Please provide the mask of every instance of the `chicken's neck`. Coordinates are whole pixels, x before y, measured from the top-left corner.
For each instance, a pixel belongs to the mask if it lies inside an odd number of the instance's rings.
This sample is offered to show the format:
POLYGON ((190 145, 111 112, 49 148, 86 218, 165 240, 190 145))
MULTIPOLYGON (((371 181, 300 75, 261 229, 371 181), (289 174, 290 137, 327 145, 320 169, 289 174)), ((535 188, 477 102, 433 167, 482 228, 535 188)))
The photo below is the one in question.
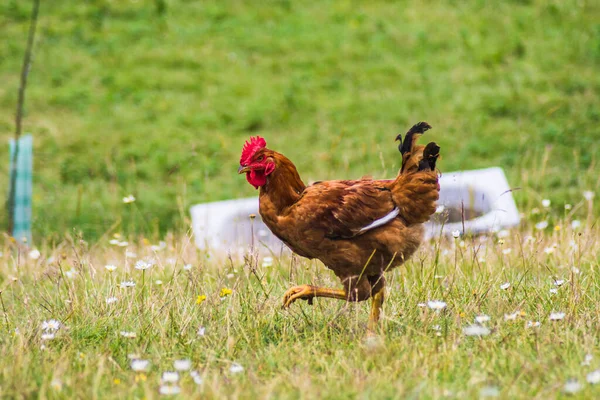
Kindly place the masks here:
POLYGON ((280 214, 285 208, 289 207, 299 200, 303 191, 306 187, 300 177, 295 166, 291 161, 281 154, 277 154, 277 165, 275 171, 268 176, 266 184, 260 188, 260 196, 261 202, 264 197, 275 207, 277 214, 280 214))

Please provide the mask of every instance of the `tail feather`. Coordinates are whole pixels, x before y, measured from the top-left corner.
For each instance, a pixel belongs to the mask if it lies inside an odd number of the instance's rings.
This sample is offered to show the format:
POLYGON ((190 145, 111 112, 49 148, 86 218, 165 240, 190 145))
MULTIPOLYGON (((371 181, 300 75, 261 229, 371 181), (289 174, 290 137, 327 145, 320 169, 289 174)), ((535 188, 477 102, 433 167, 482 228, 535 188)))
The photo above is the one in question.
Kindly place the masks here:
POLYGON ((439 156, 440 148, 434 141, 425 146, 415 144, 419 136, 432 127, 426 122, 420 122, 412 127, 407 133, 404 140, 399 147, 403 159, 401 171, 395 180, 389 183, 388 188, 392 193, 392 197, 399 210, 399 214, 406 223, 410 225, 426 222, 436 209, 436 202, 439 198, 439 190, 438 175, 436 171, 436 162, 439 156))
POLYGON ((402 174, 407 173, 419 171, 419 164, 423 156, 424 146, 416 144, 419 137, 432 127, 426 122, 419 122, 409 129, 405 136, 404 141, 399 148, 402 155, 402 165, 400 173, 402 174))
POLYGON ((428 143, 423 152, 422 158, 419 163, 418 171, 427 171, 425 170, 435 171, 436 162, 439 156, 440 147, 434 142, 428 143))

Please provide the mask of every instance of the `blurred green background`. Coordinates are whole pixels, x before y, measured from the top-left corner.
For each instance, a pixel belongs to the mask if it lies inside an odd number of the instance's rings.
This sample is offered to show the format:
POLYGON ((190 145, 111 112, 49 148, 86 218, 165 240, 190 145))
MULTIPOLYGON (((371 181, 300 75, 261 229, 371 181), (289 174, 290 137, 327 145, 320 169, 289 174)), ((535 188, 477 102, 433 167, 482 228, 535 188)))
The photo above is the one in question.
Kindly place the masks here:
MULTIPOLYGON (((265 136, 269 146, 292 158, 305 180, 394 176, 400 160, 393 138, 419 120, 426 120, 435 128, 426 135, 442 145, 441 171, 498 166, 504 167, 522 210, 538 206, 542 198, 550 198, 555 208, 582 203, 582 190, 599 191, 600 89, 600 1, 367 1, 269 1, 99 0, 91 1, 42 0, 35 52, 26 99, 25 131, 34 134, 34 238, 59 239, 67 232, 82 231, 86 239, 95 239, 110 229, 149 236, 187 229, 188 206, 200 202, 255 195, 255 190, 236 174, 242 144, 251 134, 265 136), (138 201, 125 206, 121 199, 132 192, 138 201)), ((19 77, 32 4, 25 0, 0 1, 0 134, 4 144, 13 134, 19 77)), ((8 145, 0 165, 0 186, 8 188, 8 145)))

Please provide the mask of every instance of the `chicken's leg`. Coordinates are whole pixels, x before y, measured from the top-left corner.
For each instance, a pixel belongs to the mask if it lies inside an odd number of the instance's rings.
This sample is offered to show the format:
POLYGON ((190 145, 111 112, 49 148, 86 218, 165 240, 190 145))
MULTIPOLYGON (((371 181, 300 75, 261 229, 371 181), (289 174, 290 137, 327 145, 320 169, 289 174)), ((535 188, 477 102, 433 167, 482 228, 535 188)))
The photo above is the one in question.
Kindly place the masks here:
POLYGON ((367 329, 367 334, 375 334, 379 319, 381 310, 383 303, 385 295, 385 289, 382 287, 372 298, 372 306, 368 324, 367 329))
POLYGON ((284 295, 283 302, 283 308, 289 307, 295 300, 303 299, 308 301, 311 305, 313 297, 323 297, 334 298, 343 300, 347 300, 346 290, 325 288, 308 285, 301 285, 290 288, 284 295))

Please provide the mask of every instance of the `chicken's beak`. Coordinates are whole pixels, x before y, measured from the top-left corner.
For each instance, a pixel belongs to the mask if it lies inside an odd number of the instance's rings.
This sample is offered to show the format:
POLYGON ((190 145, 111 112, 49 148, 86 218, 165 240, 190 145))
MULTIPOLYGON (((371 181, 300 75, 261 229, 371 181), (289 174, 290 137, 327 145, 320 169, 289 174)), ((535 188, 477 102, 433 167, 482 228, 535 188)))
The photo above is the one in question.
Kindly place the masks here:
POLYGON ((250 168, 246 166, 240 166, 238 169, 238 174, 247 173, 245 172, 250 172, 250 168))

